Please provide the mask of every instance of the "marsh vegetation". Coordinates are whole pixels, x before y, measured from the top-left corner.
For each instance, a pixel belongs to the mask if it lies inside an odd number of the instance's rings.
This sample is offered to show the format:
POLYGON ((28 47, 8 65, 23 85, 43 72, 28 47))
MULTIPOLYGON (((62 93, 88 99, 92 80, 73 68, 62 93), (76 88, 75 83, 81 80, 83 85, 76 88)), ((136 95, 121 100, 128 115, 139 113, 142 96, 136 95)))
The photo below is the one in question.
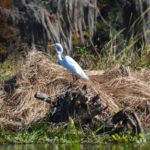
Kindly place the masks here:
POLYGON ((32 2, 21 0, 7 1, 0 4, 0 12, 2 23, 0 26, 1 31, 0 40, 0 119, 0 143, 73 143, 106 143, 110 142, 127 143, 135 142, 140 143, 150 141, 150 133, 149 129, 150 119, 149 115, 150 111, 150 69, 149 28, 149 18, 150 14, 148 1, 133 1, 128 0, 127 2, 116 0, 113 4, 110 0, 90 1, 83 1, 67 0, 53 3, 53 0, 37 1, 33 0, 32 2), (86 81, 82 79, 78 79, 73 87, 69 88, 72 81, 72 76, 67 70, 58 64, 56 54, 47 47, 48 42, 52 43, 58 42, 62 43, 65 49, 65 54, 71 55, 82 67, 92 81, 86 81), (39 91, 48 95, 48 99, 40 100, 34 96, 39 91), (118 112, 122 115, 124 119, 116 118, 117 122, 113 120, 118 112))

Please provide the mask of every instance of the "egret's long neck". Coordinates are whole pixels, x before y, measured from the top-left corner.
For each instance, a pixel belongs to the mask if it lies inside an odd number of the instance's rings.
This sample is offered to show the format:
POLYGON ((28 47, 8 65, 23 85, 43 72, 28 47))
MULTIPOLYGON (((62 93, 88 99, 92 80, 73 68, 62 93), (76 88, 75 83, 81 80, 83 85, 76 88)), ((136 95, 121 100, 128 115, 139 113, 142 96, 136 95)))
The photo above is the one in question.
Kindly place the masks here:
POLYGON ((57 48, 60 50, 57 52, 57 56, 59 63, 63 65, 62 62, 62 57, 61 56, 63 52, 63 48, 61 46, 57 48))
POLYGON ((63 55, 59 52, 57 52, 57 56, 59 63, 62 63, 62 59, 61 55, 63 55))

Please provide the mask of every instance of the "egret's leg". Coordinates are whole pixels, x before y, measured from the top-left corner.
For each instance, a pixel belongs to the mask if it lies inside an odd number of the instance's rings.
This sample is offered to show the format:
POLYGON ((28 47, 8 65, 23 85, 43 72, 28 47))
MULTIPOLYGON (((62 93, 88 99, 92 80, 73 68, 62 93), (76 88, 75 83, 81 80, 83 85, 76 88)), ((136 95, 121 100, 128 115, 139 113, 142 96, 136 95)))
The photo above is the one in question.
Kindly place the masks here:
POLYGON ((73 86, 76 81, 77 81, 78 77, 77 75, 71 75, 73 76, 73 80, 72 85, 73 86))
POLYGON ((71 84, 70 82, 70 85, 66 88, 68 89, 72 88, 74 84, 77 80, 77 76, 73 75, 72 74, 72 79, 73 79, 71 84))
POLYGON ((77 81, 78 77, 77 75, 72 75, 73 81, 72 79, 72 83, 70 83, 69 87, 68 85, 66 89, 68 90, 68 89, 72 88, 75 82, 77 81))

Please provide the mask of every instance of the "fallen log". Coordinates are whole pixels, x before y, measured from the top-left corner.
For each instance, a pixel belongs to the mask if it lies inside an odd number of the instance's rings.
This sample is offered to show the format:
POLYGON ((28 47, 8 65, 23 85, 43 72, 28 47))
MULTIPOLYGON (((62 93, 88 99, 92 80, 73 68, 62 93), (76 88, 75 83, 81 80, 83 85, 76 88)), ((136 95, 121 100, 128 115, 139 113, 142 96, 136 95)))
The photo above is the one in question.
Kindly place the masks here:
POLYGON ((131 130, 133 134, 137 134, 143 132, 143 128, 141 124, 141 122, 137 115, 134 111, 129 108, 125 108, 121 110, 117 113, 108 119, 106 122, 107 126, 106 124, 105 130, 110 130, 110 125, 112 125, 112 132, 111 134, 120 132, 124 132, 125 133, 129 131, 127 130, 131 130), (107 128, 108 125, 108 129, 107 128))
POLYGON ((98 133, 104 132, 108 132, 111 134, 122 132, 126 133, 129 130, 131 130, 133 134, 143 132, 143 128, 139 119, 135 112, 128 108, 125 108, 121 110, 115 114, 106 118, 106 120, 99 120, 95 121, 95 116, 101 116, 103 112, 104 111, 109 107, 104 107, 100 102, 100 96, 98 95, 87 94, 84 88, 77 88, 76 90, 74 89, 69 89, 60 96, 55 99, 51 99, 48 94, 44 93, 38 91, 35 95, 35 98, 39 99, 48 103, 51 104, 55 101, 55 105, 52 105, 50 112, 50 121, 56 123, 65 122, 69 121, 69 117, 73 118, 75 120, 79 120, 80 118, 81 123, 83 126, 88 124, 90 128, 94 130, 100 126, 104 126, 98 133))
POLYGON ((51 104, 51 100, 49 96, 45 93, 38 91, 37 93, 36 91, 35 98, 36 98, 40 100, 44 101, 50 104, 51 104))

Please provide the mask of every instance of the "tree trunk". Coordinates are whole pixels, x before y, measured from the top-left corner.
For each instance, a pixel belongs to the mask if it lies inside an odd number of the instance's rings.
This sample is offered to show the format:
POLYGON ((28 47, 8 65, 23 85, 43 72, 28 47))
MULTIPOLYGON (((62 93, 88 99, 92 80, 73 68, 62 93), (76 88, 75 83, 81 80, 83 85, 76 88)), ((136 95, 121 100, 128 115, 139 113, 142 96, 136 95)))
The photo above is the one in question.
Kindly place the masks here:
POLYGON ((96 16, 97 16, 96 9, 96 1, 92 0, 55 0, 30 0, 32 1, 26 0, 14 0, 12 3, 12 9, 9 10, 0 3, 0 12, 8 17, 11 21, 10 23, 16 26, 20 29, 21 40, 24 42, 29 44, 29 46, 42 47, 46 48, 48 41, 53 43, 58 42, 62 44, 65 50, 65 53, 70 53, 72 50, 72 37, 78 35, 78 40, 84 42, 84 38, 83 31, 88 32, 89 38, 91 40, 95 30, 96 16))

